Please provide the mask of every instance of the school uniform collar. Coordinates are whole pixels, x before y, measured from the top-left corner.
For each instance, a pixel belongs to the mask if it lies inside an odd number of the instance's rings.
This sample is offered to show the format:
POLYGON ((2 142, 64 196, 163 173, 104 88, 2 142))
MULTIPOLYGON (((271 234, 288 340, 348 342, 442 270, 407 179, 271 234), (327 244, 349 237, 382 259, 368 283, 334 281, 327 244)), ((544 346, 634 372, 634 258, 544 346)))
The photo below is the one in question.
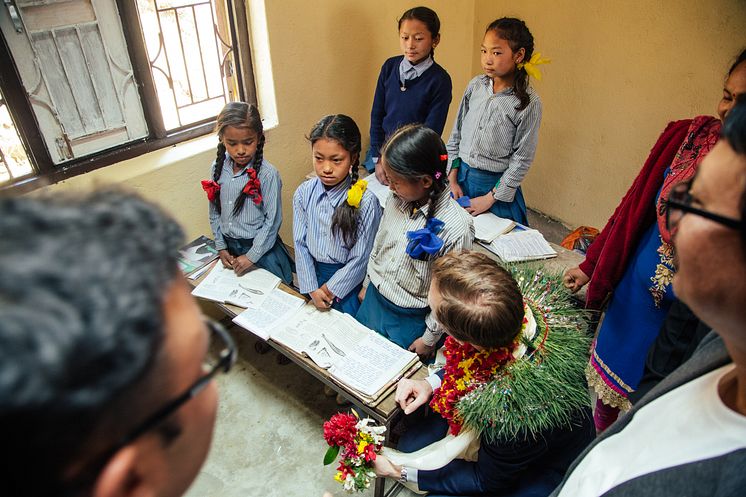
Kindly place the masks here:
POLYGON ((500 92, 494 93, 492 88, 493 84, 492 78, 491 78, 485 74, 481 76, 481 81, 485 87, 486 87, 490 94, 499 95, 513 95, 515 92, 514 87, 509 87, 502 90, 500 92))
POLYGON ((245 166, 236 174, 233 169, 234 162, 232 158, 226 152, 226 157, 224 161, 223 168, 227 170, 232 177, 239 177, 248 173, 246 173, 247 168, 253 168, 253 161, 245 166))
POLYGON ((346 198, 346 194, 350 187, 351 178, 349 176, 337 185, 329 189, 325 188, 325 187, 319 178, 316 178, 316 184, 314 188, 314 193, 317 200, 327 196, 330 202, 335 208, 340 204, 342 200, 346 198))
POLYGON ((421 77, 424 72, 431 67, 434 63, 432 56, 428 56, 427 58, 418 64, 414 65, 404 57, 403 57, 399 67, 399 71, 400 81, 403 82, 421 77))
MULTIPOLYGON (((406 202, 394 194, 394 206, 412 219, 413 219, 419 216, 427 217, 430 205, 428 201, 425 204, 418 207, 412 202, 406 202)), ((440 212, 445 205, 450 201, 450 190, 446 187, 436 202, 435 207, 436 215, 440 212)))

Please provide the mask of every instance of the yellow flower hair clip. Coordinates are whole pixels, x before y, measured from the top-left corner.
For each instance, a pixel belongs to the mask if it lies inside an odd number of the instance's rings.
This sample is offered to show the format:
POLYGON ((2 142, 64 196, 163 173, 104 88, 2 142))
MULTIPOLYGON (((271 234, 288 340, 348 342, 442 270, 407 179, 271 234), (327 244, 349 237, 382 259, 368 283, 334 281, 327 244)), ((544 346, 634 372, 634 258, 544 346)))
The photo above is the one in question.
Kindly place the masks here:
POLYGON ((537 52, 533 54, 533 55, 528 62, 522 62, 516 65, 518 69, 524 68, 529 76, 534 78, 539 81, 541 81, 542 77, 540 70, 537 66, 543 64, 551 63, 551 59, 541 57, 541 54, 537 52))
POLYGON ((354 208, 359 208, 363 195, 367 188, 367 180, 360 179, 354 185, 353 183, 347 193, 347 203, 354 208))

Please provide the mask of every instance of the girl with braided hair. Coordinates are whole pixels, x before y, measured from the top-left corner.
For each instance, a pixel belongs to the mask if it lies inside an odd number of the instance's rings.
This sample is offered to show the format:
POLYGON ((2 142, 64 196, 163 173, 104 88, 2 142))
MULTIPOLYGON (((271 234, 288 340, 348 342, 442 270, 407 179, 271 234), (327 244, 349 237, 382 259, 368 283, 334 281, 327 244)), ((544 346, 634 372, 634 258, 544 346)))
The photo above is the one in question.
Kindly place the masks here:
POLYGON ((376 196, 366 190, 367 182, 359 179, 361 136, 359 129, 353 119, 344 114, 324 116, 312 129, 308 137, 312 147, 312 156, 316 177, 301 184, 293 196, 293 230, 297 269, 300 291, 309 294, 315 306, 323 311, 332 308, 355 316, 359 307, 358 293, 361 289, 374 239, 381 217, 381 208, 376 196))
POLYGON ((526 205, 520 186, 534 159, 542 113, 542 102, 528 81, 529 75, 540 80, 541 74, 536 65, 550 62, 534 50, 534 38, 524 21, 516 18, 499 18, 487 27, 480 49, 483 74, 475 77, 469 82, 461 101, 457 117, 448 144, 450 189, 456 199, 467 196, 470 200, 467 209, 473 216, 489 211, 498 216, 527 225, 526 205))
POLYGON ((433 261, 452 250, 472 248, 474 236, 472 217, 451 198, 446 175, 447 155, 444 144, 436 132, 421 125, 407 125, 394 132, 382 149, 382 163, 393 195, 389 196, 368 266, 369 286, 361 295, 362 304, 356 317, 363 324, 377 331, 402 347, 427 357, 432 355, 443 332, 430 314, 427 299, 433 261))
POLYGON ((232 269, 240 276, 255 266, 266 269, 280 278, 287 284, 292 284, 293 263, 278 234, 282 222, 281 195, 282 184, 278 170, 263 158, 265 138, 259 113, 256 106, 241 102, 231 102, 224 107, 218 116, 215 129, 219 139, 216 159, 211 168, 211 180, 201 181, 209 201, 209 217, 220 259, 224 267, 232 269))

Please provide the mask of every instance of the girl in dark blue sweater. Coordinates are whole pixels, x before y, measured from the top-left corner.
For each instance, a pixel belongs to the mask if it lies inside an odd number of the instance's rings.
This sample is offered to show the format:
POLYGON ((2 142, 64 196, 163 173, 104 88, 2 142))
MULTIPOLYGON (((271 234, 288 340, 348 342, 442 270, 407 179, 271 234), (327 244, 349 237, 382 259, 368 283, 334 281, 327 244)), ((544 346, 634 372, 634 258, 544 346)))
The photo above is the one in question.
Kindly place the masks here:
POLYGON ((426 7, 415 7, 405 12, 398 22, 401 48, 403 55, 390 58, 383 64, 378 80, 371 113, 370 146, 364 165, 369 172, 374 172, 381 183, 387 186, 388 182, 378 160, 381 147, 387 137, 404 124, 420 123, 432 129, 438 134, 442 134, 452 96, 452 86, 451 79, 447 72, 433 60, 434 50, 440 40, 440 22, 436 12, 426 7))

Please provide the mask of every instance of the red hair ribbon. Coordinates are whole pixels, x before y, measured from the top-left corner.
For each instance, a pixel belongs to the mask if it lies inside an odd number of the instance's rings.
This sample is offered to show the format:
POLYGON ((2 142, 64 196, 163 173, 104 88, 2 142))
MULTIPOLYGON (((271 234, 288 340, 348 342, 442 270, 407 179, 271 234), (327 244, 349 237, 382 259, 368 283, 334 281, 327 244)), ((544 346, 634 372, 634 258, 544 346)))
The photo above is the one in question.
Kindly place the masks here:
POLYGON ((252 168, 246 168, 246 172, 249 177, 247 182, 242 191, 251 198, 255 205, 259 205, 262 201, 262 197, 260 191, 261 186, 260 181, 257 176, 256 170, 252 168))
POLYGON ((443 154, 441 155, 440 156, 440 160, 443 161, 448 160, 448 156, 447 154, 443 154))
POLYGON ((207 194, 208 200, 213 203, 218 196, 220 191, 220 185, 216 181, 212 180, 202 180, 201 185, 203 189, 207 194))

